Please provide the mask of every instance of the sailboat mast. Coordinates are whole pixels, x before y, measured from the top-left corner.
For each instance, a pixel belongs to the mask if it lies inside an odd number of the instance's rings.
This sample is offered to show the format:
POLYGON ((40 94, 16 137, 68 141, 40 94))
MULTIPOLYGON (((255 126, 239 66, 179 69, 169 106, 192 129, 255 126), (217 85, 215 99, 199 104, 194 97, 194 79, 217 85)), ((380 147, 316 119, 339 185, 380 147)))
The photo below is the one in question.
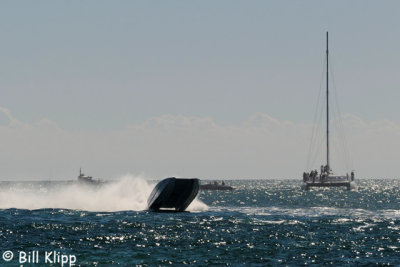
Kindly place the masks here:
POLYGON ((329 69, 328 71, 329 65, 329 57, 328 38, 328 31, 326 34, 326 59, 327 63, 326 72, 326 117, 326 131, 327 151, 327 166, 328 170, 330 170, 329 151, 329 69))

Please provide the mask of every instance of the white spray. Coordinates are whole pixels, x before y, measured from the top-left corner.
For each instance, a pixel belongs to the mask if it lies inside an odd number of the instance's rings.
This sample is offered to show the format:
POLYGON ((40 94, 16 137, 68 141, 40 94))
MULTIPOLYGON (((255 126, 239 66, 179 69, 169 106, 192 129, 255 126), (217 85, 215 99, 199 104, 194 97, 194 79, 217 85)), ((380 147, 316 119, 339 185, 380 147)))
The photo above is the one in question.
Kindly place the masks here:
MULTIPOLYGON (((42 183, 13 183, 4 188, 0 188, 0 209, 16 208, 19 209, 30 209, 53 208, 94 211, 103 211, 107 212, 129 210, 139 211, 147 209, 147 199, 156 184, 141 178, 126 175, 117 181, 106 183, 100 186, 83 185, 78 183, 52 183, 45 185, 42 183)), ((208 209, 207 205, 196 198, 188 208, 189 211, 203 211, 208 209)))

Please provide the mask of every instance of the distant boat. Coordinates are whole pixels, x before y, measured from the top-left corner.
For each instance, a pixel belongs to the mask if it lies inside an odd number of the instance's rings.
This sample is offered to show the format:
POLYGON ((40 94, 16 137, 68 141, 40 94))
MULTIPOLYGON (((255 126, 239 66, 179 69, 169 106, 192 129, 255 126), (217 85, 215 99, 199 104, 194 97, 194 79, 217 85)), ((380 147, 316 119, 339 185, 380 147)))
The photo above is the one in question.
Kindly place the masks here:
POLYGON ((178 178, 172 177, 164 179, 157 184, 151 193, 148 199, 148 209, 152 211, 164 211, 162 210, 171 211, 185 211, 197 195, 199 188, 199 179, 195 178, 178 178))
POLYGON ((328 69, 329 65, 328 33, 327 31, 326 36, 326 99, 326 164, 320 166, 320 173, 316 170, 311 170, 313 171, 303 173, 303 183, 302 188, 307 190, 313 187, 332 187, 345 186, 349 191, 354 184, 353 183, 355 178, 354 171, 351 171, 350 177, 348 174, 344 175, 334 175, 332 171, 330 163, 329 124, 329 73, 328 69))
POLYGON ((233 190, 235 189, 231 186, 225 185, 225 183, 223 182, 220 184, 216 183, 218 182, 211 183, 205 184, 200 185, 200 190, 233 190))
POLYGON ((84 174, 81 170, 81 167, 80 169, 78 179, 79 183, 80 182, 91 184, 98 184, 102 182, 99 180, 94 180, 92 176, 88 176, 84 174))

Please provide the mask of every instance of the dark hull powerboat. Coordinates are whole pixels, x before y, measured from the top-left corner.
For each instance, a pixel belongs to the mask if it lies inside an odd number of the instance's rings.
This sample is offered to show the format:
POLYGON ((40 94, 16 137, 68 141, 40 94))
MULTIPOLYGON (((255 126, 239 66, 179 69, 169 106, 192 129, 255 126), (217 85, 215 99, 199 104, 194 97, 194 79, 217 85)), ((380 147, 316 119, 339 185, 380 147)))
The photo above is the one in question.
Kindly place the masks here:
POLYGON ((200 185, 200 190, 234 190, 234 188, 230 186, 226 185, 218 184, 203 184, 205 185, 200 185))
POLYGON ((198 194, 199 186, 199 179, 195 178, 180 178, 170 177, 172 178, 167 178, 159 182, 155 187, 151 193, 148 199, 148 209, 152 211, 160 211, 164 210, 177 211, 184 211, 191 203, 198 194))

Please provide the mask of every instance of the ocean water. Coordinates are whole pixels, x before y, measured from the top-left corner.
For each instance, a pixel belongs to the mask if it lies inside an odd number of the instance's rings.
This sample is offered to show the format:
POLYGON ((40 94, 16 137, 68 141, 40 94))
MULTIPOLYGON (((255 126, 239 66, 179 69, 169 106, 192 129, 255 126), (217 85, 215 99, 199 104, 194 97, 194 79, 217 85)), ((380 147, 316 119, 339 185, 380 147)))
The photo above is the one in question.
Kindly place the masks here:
POLYGON ((233 191, 202 191, 186 213, 153 213, 145 210, 147 197, 155 184, 138 178, 126 177, 120 181, 92 187, 69 182, 0 182, 0 243, 1 249, 0 266, 69 266, 70 262, 78 266, 154 266, 174 265, 278 266, 329 265, 341 266, 400 265, 400 180, 358 180, 358 191, 331 188, 325 189, 300 190, 300 180, 270 180, 226 181, 237 189, 233 191), (38 263, 32 261, 32 255, 38 255, 38 263))

